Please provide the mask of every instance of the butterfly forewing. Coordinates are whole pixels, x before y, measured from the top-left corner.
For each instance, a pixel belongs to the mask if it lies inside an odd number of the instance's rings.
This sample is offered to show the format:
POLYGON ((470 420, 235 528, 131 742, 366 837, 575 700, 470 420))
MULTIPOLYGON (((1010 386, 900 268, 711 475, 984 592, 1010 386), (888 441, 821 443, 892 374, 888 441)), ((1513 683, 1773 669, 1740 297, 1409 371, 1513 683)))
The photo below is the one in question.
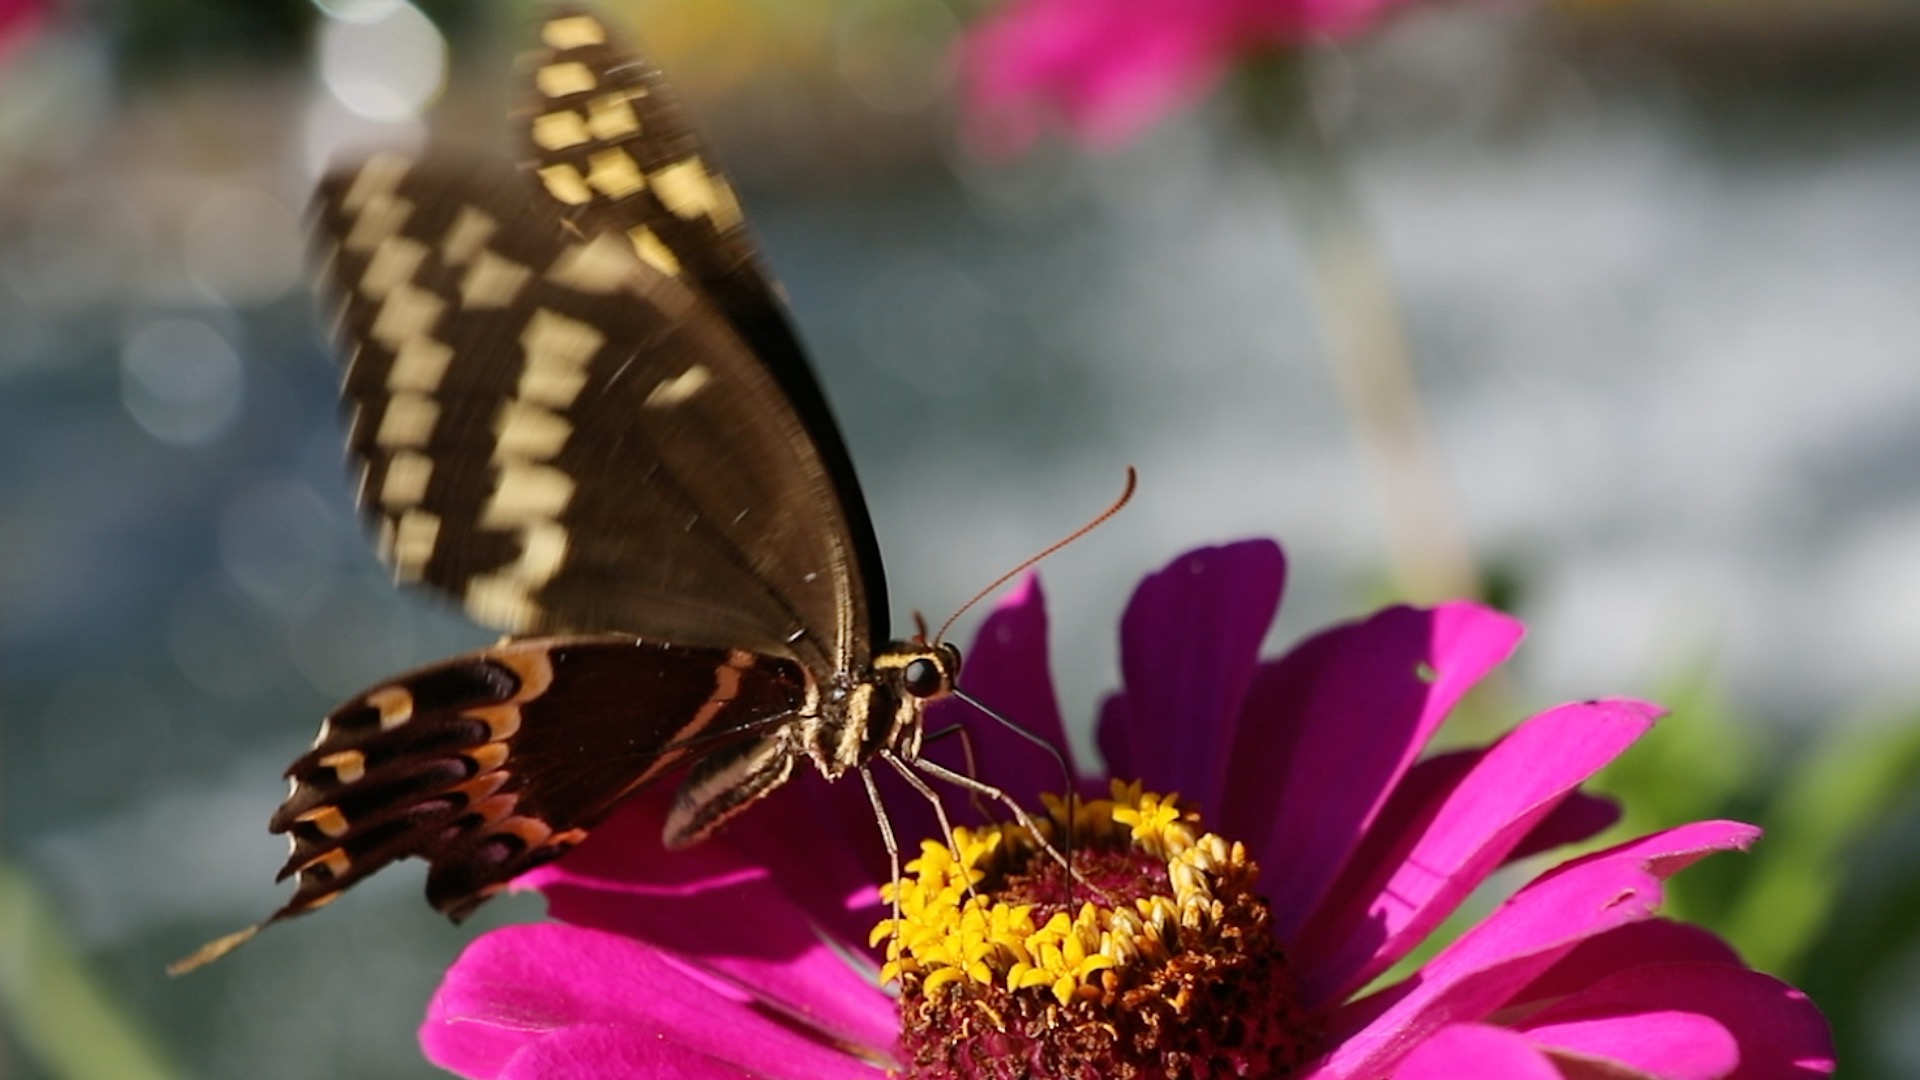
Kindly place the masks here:
POLYGON ((781 309, 748 231, 734 190, 691 124, 677 96, 656 67, 619 40, 617 32, 584 10, 561 8, 541 24, 541 47, 528 60, 528 106, 518 114, 528 169, 569 219, 587 233, 618 233, 626 238, 640 257, 669 276, 682 277, 732 314, 766 310, 778 319, 781 309))
POLYGON ((783 389, 705 295, 645 265, 617 236, 577 234, 513 169, 481 160, 378 158, 322 183, 319 215, 350 358, 344 387, 353 415, 348 446, 363 468, 361 500, 398 579, 424 582, 451 594, 479 621, 515 633, 617 631, 686 644, 736 647, 797 658, 824 677, 861 663, 870 635, 866 581, 851 545, 840 483, 783 389))
POLYGON ((540 24, 539 46, 525 62, 527 106, 515 114, 526 168, 567 220, 586 235, 620 235, 649 266, 681 281, 715 305, 784 391, 789 406, 807 427, 840 492, 848 536, 861 566, 875 568, 866 583, 875 638, 886 639, 886 600, 878 546, 841 437, 790 324, 779 290, 764 268, 732 184, 696 130, 676 92, 655 64, 611 26, 583 8, 561 4, 540 24))

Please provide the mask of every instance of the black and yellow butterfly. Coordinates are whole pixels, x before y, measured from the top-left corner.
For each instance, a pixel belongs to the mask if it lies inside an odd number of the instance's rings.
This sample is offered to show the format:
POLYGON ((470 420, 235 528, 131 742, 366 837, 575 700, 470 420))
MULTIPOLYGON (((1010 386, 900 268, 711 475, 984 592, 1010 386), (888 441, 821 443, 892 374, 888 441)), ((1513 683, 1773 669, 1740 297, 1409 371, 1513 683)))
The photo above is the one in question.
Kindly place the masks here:
POLYGON ((668 845, 690 844, 787 779, 802 758, 831 779, 879 760, 946 771, 918 761, 924 704, 952 692, 961 657, 951 645, 888 641, 887 595, 876 540, 845 446, 744 225, 740 205, 658 70, 591 13, 564 7, 544 18, 522 128, 527 165, 456 156, 379 156, 323 180, 316 213, 326 281, 337 300, 351 458, 360 470, 359 502, 398 581, 422 583, 458 601, 473 619, 511 635, 499 645, 404 674, 357 696, 327 716, 312 749, 288 769, 294 788, 270 825, 290 838, 295 896, 263 923, 205 947, 177 969, 211 961, 268 923, 314 910, 396 858, 428 860, 428 900, 457 920, 517 875, 563 854, 634 790, 665 773, 690 766, 666 825, 668 845))

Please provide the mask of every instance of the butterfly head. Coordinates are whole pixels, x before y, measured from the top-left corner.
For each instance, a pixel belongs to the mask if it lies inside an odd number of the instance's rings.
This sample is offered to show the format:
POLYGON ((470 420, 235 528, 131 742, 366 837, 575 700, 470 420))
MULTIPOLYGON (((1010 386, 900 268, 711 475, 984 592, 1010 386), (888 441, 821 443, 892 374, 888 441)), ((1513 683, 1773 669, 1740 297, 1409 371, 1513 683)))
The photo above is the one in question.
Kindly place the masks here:
POLYGON ((861 761, 885 749, 909 761, 918 758, 923 733, 925 705, 953 694, 961 665, 961 653, 955 645, 912 640, 892 643, 874 657, 872 668, 872 693, 865 703, 861 761))
POLYGON ((944 642, 931 644, 917 640, 893 643, 876 660, 874 670, 896 686, 902 701, 917 701, 923 704, 947 696, 953 692, 961 664, 961 654, 956 646, 944 642))

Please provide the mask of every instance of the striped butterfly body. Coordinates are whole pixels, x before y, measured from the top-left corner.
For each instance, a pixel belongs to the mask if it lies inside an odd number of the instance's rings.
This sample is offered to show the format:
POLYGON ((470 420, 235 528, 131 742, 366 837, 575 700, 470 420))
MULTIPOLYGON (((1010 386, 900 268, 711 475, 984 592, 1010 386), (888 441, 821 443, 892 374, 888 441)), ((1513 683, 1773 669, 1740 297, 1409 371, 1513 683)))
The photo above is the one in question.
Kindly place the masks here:
POLYGON ((207 963, 270 923, 313 910, 393 860, 426 859, 430 903, 458 920, 520 873, 562 855, 634 790, 666 773, 686 768, 663 838, 671 846, 693 843, 786 779, 804 758, 831 780, 880 758, 899 768, 917 761, 924 703, 951 693, 961 658, 949 644, 887 643, 887 600, 876 541, 844 444, 744 226, 739 205, 657 71, 584 10, 558 9, 544 20, 522 131, 530 166, 448 156, 378 157, 326 177, 316 199, 326 283, 338 304, 351 458, 360 468, 359 502, 396 577, 455 598, 475 620, 509 634, 499 645, 412 671, 358 695, 326 717, 313 747, 287 770, 293 789, 270 826, 290 839, 293 899, 258 925, 208 945, 175 969, 207 963))

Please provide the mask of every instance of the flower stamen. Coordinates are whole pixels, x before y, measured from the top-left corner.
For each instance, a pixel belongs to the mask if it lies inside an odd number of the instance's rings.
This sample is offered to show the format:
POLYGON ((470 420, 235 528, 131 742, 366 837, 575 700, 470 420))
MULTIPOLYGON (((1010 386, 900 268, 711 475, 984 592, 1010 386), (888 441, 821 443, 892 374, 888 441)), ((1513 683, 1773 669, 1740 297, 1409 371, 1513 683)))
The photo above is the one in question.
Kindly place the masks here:
POLYGON ((881 978, 900 983, 907 1075, 926 1078, 1113 1077, 1282 1074, 1306 1058, 1315 1039, 1272 934, 1265 901, 1252 891, 1259 873, 1242 845, 1203 831, 1198 812, 1177 799, 1114 781, 1111 798, 1091 801, 1045 798, 1048 817, 1033 829, 1015 825, 953 830, 953 848, 927 841, 896 889, 885 890, 901 914, 876 926, 872 942, 890 941, 881 978), (1071 873, 1045 855, 1053 834, 1064 831, 1070 814, 1077 846, 1071 873))

